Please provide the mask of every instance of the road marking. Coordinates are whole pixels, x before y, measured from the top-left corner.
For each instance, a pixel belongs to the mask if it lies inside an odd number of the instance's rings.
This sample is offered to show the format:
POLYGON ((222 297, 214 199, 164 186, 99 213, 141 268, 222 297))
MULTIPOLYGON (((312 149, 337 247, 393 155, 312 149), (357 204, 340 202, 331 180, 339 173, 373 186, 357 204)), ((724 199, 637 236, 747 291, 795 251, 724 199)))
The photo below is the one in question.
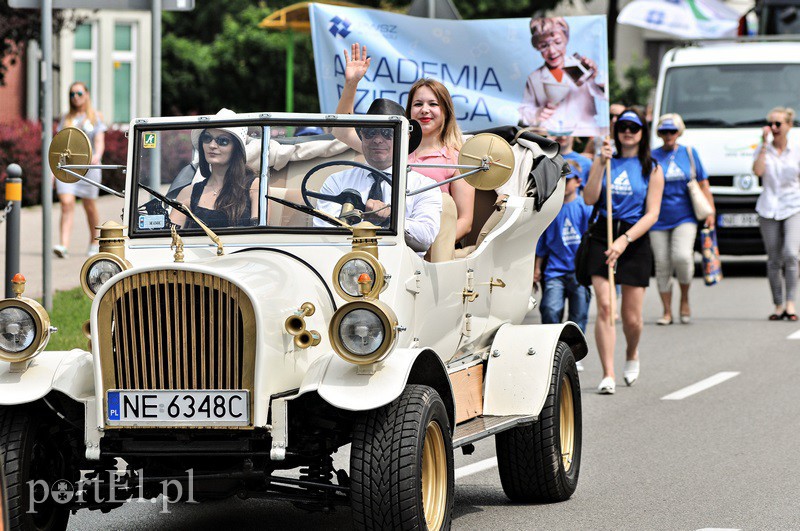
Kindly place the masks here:
POLYGON ((734 377, 739 375, 739 372, 721 372, 708 378, 677 391, 662 397, 662 400, 681 400, 710 388, 734 377))
POLYGON ((496 456, 491 458, 461 467, 455 470, 455 480, 487 470, 497 466, 497 460, 496 456))
POLYGON ((741 529, 735 528, 703 528, 696 531, 741 531, 741 529))
POLYGON ((800 339, 800 330, 797 331, 787 336, 787 339, 800 339))

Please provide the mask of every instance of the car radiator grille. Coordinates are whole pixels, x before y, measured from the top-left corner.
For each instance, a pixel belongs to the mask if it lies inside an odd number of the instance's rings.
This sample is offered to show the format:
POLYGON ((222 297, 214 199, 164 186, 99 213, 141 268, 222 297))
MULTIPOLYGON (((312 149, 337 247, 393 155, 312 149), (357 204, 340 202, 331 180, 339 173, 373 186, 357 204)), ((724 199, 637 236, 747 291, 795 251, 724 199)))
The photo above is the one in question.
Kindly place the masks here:
POLYGON ((212 275, 182 270, 160 270, 135 274, 119 281, 104 294, 98 310, 98 329, 100 358, 105 389, 253 389, 255 354, 255 322, 253 306, 247 295, 231 282, 212 275))

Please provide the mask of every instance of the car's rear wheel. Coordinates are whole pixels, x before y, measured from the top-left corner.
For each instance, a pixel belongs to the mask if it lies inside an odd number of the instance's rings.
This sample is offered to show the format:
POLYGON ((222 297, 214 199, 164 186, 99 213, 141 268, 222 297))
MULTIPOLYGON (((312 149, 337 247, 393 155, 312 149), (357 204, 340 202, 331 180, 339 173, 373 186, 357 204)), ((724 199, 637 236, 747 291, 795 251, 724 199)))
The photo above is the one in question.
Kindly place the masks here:
POLYGON ((555 502, 567 500, 576 490, 580 467, 582 436, 582 417, 579 379, 574 356, 567 343, 558 342, 554 358, 550 388, 538 422, 496 434, 496 447, 501 483, 505 493, 513 502, 555 502))
POLYGON ((7 489, 7 501, 10 529, 46 531, 64 530, 67 526, 69 511, 66 504, 74 493, 75 475, 68 464, 69 445, 55 421, 42 412, 38 412, 29 407, 0 407, 0 447, 3 451, 5 481, 7 489), (65 480, 61 503, 57 502, 52 489, 59 489, 59 480, 65 480))
POLYGON ((453 503, 454 478, 452 440, 446 408, 439 394, 430 387, 410 384, 395 401, 383 407, 366 413, 358 419, 355 426, 351 454, 351 501, 355 526, 359 529, 396 529, 403 530, 420 529, 441 530, 450 528, 453 503))

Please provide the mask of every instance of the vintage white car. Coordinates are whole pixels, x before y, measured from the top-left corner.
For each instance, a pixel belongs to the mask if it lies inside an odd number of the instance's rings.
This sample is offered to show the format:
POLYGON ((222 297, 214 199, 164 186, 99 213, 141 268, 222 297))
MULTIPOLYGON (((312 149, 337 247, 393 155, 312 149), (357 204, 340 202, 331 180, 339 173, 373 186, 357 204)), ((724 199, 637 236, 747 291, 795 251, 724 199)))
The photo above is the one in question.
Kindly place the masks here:
MULTIPOLYGON (((554 502, 568 499, 576 488, 581 460, 581 397, 576 362, 587 354, 586 340, 576 325, 521 324, 530 310, 534 255, 537 240, 561 207, 564 187, 557 147, 528 133, 506 135, 513 146, 494 133, 475 134, 461 150, 460 170, 476 188, 474 231, 454 250, 454 242, 436 240, 426 258, 409 236, 414 211, 405 207, 417 195, 439 200, 440 188, 409 190, 413 168, 406 164, 410 126, 405 117, 275 114, 136 119, 130 127, 124 214, 102 225, 99 254, 87 260, 80 275, 86 295, 93 300, 85 350, 43 351, 53 329, 43 308, 23 295, 24 279, 17 278, 17 297, 0 301, 0 443, 4 452, 12 529, 64 529, 71 511, 81 507, 109 510, 130 498, 154 498, 163 493, 198 501, 235 495, 282 498, 310 510, 350 505, 357 529, 449 529, 454 497, 454 449, 470 454, 476 441, 494 435, 502 487, 517 502, 554 502), (329 134, 306 137, 287 136, 298 126, 356 128, 360 137, 388 139, 392 166, 380 169, 329 134), (334 195, 326 184, 360 173, 383 181, 385 207, 369 211, 364 193, 348 188, 334 195), (349 444, 349 469, 335 470, 331 455, 349 444), (556 176, 537 177, 536 167, 546 162, 557 166, 556 176), (227 181, 245 183, 238 189, 214 186, 227 181)), ((50 151, 50 164, 59 179, 76 180, 85 174, 92 153, 84 134, 67 128, 54 138, 50 151)), ((444 206, 433 232, 454 222, 449 197, 442 195, 444 206)))

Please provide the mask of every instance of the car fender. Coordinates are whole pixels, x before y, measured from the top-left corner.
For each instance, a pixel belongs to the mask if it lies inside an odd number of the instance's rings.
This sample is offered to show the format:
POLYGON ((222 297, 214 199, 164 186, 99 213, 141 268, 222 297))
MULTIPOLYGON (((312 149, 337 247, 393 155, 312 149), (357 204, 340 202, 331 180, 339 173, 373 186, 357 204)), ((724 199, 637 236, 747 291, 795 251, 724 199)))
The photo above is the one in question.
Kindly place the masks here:
POLYGON ((332 352, 318 359, 309 367, 297 396, 310 392, 317 392, 321 398, 334 407, 349 411, 369 411, 383 406, 398 398, 407 384, 421 384, 430 386, 437 390, 446 406, 452 430, 455 417, 455 403, 446 368, 440 358, 433 350, 424 348, 398 348, 374 367, 374 371, 348 362, 332 352))
POLYGON ((571 348, 577 360, 582 359, 589 352, 585 337, 578 326, 571 322, 562 324, 540 325, 520 325, 506 324, 499 329, 493 340, 488 362, 484 393, 484 415, 500 416, 515 415, 538 415, 543 407, 550 387, 553 362, 558 341, 565 341, 571 348))
POLYGON ((30 403, 40 399, 53 390, 57 390, 78 401, 84 402, 94 396, 93 362, 91 353, 78 349, 67 351, 45 351, 34 358, 26 370, 19 372, 10 372, 11 363, 0 362, 0 405, 16 405, 30 403))

